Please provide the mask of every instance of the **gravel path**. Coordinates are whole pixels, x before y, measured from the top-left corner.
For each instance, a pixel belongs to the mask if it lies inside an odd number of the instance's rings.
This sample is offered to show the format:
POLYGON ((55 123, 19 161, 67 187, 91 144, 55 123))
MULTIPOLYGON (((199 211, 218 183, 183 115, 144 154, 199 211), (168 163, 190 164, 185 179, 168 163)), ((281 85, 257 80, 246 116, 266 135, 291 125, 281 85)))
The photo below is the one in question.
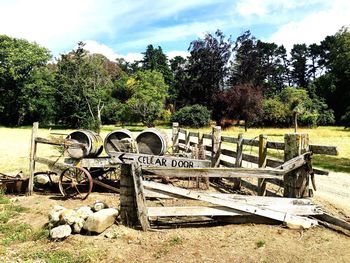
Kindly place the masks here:
POLYGON ((346 173, 342 173, 330 172, 329 176, 315 175, 317 191, 314 194, 314 199, 322 204, 325 203, 326 207, 332 206, 332 207, 340 212, 349 218, 350 218, 350 174, 346 173))

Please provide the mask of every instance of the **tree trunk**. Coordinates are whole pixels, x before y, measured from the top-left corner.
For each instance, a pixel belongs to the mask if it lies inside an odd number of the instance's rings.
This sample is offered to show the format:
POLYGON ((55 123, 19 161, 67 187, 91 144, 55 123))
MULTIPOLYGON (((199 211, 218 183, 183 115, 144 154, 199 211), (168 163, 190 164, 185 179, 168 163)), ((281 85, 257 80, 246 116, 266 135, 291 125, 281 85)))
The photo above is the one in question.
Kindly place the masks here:
POLYGON ((247 120, 245 120, 244 129, 245 127, 245 132, 247 132, 247 120))
POLYGON ((294 130, 295 134, 296 133, 298 128, 297 117, 298 113, 297 112, 293 112, 293 116, 294 130))

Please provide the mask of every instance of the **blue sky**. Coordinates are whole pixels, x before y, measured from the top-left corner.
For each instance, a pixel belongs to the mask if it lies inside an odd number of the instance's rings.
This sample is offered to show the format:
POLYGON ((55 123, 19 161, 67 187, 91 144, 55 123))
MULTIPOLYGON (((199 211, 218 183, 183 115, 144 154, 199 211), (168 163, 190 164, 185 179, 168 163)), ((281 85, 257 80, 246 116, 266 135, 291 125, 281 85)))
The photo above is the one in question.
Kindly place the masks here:
POLYGON ((176 55, 185 55, 190 42, 202 36, 207 32, 213 33, 220 28, 227 36, 231 35, 233 39, 246 30, 250 30, 256 37, 265 41, 272 41, 290 48, 295 43, 317 43, 327 36, 335 33, 343 26, 350 26, 350 1, 344 0, 311 0, 307 1, 287 0, 161 0, 137 0, 131 1, 115 0, 0 0, 0 34, 6 34, 10 36, 34 41, 50 49, 55 57, 68 51, 75 47, 77 42, 81 40, 87 43, 86 48, 92 52, 101 53, 112 59, 122 56, 128 60, 139 59, 148 44, 160 45, 170 58, 176 55))

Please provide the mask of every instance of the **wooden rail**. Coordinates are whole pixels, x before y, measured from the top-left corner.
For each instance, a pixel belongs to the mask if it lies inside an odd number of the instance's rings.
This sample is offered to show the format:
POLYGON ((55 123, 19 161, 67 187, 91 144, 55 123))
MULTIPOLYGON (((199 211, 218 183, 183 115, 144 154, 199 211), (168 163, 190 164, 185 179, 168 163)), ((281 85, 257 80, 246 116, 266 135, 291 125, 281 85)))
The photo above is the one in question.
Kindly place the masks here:
MULTIPOLYGON (((222 166, 224 167, 233 168, 242 167, 242 161, 254 164, 260 167, 266 167, 275 168, 283 164, 284 160, 273 158, 275 157, 268 156, 268 149, 272 150, 283 151, 283 155, 285 156, 285 151, 289 146, 284 142, 268 141, 267 135, 261 135, 256 139, 249 140, 249 139, 243 137, 243 134, 240 134, 236 137, 221 135, 221 127, 213 127, 212 133, 207 133, 201 134, 204 150, 205 148, 207 159, 212 159, 212 167, 222 166), (243 151, 246 146, 254 147, 258 148, 259 155, 249 154, 243 151)), ((185 129, 181 128, 180 129, 176 123, 173 127, 173 133, 176 133, 177 140, 173 140, 173 144, 176 145, 177 152, 182 151, 189 153, 191 152, 193 148, 198 146, 198 137, 200 133, 188 131, 185 129)), ((308 145, 308 150, 313 154, 338 155, 338 149, 334 146, 312 145, 308 145)), ((259 180, 259 188, 266 188, 266 182, 278 185, 279 186, 283 185, 283 180, 276 178, 268 178, 264 181, 259 180)), ((313 169, 314 174, 324 175, 328 175, 328 172, 318 169, 313 169)))

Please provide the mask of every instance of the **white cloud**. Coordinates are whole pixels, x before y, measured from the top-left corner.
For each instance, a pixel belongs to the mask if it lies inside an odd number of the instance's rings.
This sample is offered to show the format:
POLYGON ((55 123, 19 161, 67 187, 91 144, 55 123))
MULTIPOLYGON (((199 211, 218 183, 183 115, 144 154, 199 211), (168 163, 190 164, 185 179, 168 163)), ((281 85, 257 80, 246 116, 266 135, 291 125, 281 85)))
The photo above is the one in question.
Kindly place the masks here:
POLYGON ((323 40, 328 35, 332 35, 336 32, 343 26, 350 26, 350 1, 334 0, 331 7, 327 10, 319 11, 306 16, 302 20, 296 21, 292 21, 281 26, 268 40, 269 41, 284 45, 287 49, 291 48, 293 44, 300 43, 304 43, 308 44, 317 43, 323 40))
POLYGON ((98 43, 97 41, 91 40, 84 40, 86 41, 82 41, 86 44, 83 48, 87 50, 91 53, 94 53, 101 54, 108 58, 109 60, 113 61, 117 58, 123 58, 127 61, 131 63, 135 61, 140 60, 144 57, 141 53, 127 53, 126 55, 122 55, 117 53, 111 48, 108 46, 104 44, 98 43))
POLYGON ((186 58, 191 54, 188 52, 184 51, 172 50, 174 51, 170 51, 166 53, 167 56, 169 60, 172 59, 177 56, 180 56, 184 58, 186 58))

